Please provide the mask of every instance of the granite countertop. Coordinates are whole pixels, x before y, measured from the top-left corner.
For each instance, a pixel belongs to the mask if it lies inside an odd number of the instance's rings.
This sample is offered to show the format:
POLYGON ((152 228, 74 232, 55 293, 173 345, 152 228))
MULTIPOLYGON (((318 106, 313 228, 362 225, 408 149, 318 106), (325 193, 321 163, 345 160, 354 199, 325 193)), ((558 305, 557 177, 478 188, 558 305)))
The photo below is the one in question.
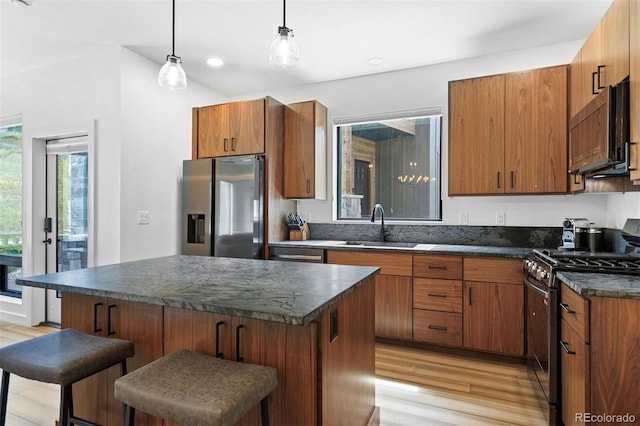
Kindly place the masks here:
POLYGON ((286 241, 269 242, 269 245, 275 247, 288 247, 319 248, 335 250, 372 250, 383 251, 406 252, 418 254, 445 254, 469 256, 489 256, 519 258, 524 258, 531 253, 532 248, 483 246, 438 244, 417 244, 413 247, 382 246, 372 245, 349 245, 346 241, 326 240, 312 240, 294 241, 288 240, 286 241))
POLYGON ((177 255, 30 277, 18 278, 17 283, 23 285, 153 304, 280 322, 296 325, 306 325, 321 314, 328 307, 338 302, 379 271, 377 267, 367 267, 241 259, 177 255))
POLYGON ((583 297, 607 297, 633 299, 640 299, 640 277, 632 275, 596 273, 585 273, 558 271, 555 276, 583 297))

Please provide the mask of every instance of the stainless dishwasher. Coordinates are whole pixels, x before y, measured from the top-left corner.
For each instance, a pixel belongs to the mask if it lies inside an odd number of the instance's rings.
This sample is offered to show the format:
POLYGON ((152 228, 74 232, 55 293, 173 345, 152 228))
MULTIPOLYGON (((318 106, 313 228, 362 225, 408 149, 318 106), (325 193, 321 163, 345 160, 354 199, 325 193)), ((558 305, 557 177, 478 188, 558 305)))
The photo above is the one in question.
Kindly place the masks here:
POLYGON ((273 246, 269 248, 270 256, 270 260, 319 263, 325 263, 325 250, 320 248, 289 247, 273 246))

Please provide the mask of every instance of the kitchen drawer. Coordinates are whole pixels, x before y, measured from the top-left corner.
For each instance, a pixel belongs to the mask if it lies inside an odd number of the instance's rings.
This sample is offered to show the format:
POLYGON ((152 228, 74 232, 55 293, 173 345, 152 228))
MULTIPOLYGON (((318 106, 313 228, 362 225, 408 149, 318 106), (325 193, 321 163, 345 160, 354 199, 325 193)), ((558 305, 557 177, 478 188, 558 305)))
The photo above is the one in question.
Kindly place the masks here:
POLYGON ((414 278, 413 283, 413 307, 419 309, 426 309, 436 311, 451 312, 462 313, 462 281, 458 280, 447 280, 427 278, 414 278))
POLYGON ((451 346, 462 347, 462 314, 455 313, 441 312, 418 309, 414 309, 414 325, 413 329, 414 335, 414 340, 451 346))
POLYGON ((376 266, 380 267, 380 274, 388 275, 407 276, 412 276, 412 254, 371 252, 345 250, 327 250, 327 263, 334 264, 352 265, 361 266, 376 266))
POLYGON ((446 279, 462 279, 462 257, 456 256, 414 255, 413 258, 413 277, 420 277, 446 279))
POLYGON ((563 283, 561 287, 560 304, 560 309, 561 319, 565 321, 585 343, 589 343, 589 302, 563 283))
POLYGON ((473 257, 464 257, 464 280, 468 281, 489 282, 493 283, 514 284, 524 285, 523 272, 523 259, 486 258, 473 257))

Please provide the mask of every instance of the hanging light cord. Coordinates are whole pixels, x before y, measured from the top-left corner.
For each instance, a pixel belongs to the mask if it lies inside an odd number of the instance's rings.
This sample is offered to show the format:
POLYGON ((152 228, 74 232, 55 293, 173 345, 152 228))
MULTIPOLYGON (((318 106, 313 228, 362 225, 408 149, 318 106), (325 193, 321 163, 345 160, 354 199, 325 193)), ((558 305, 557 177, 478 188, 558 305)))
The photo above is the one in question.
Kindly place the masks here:
POLYGON ((286 0, 283 0, 283 27, 286 28, 286 0))
POLYGON ((175 56, 175 0, 173 0, 172 5, 172 56, 176 57, 175 56))

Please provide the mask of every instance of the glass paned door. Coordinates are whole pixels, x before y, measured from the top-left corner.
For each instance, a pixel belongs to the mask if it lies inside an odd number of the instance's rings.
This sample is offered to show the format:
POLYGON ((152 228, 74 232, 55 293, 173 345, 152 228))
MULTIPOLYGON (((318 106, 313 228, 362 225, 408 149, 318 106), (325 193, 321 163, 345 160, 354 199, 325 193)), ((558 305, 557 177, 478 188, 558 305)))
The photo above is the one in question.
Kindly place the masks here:
MULTIPOLYGON (((45 241, 51 238, 51 242, 47 243, 47 273, 69 271, 87 267, 88 231, 88 157, 85 144, 85 151, 76 152, 79 148, 74 146, 73 152, 56 152, 48 149, 47 160, 47 217, 44 227, 49 229, 45 241)), ((60 300, 59 295, 56 291, 48 290, 46 304, 46 321, 60 323, 60 300)))

